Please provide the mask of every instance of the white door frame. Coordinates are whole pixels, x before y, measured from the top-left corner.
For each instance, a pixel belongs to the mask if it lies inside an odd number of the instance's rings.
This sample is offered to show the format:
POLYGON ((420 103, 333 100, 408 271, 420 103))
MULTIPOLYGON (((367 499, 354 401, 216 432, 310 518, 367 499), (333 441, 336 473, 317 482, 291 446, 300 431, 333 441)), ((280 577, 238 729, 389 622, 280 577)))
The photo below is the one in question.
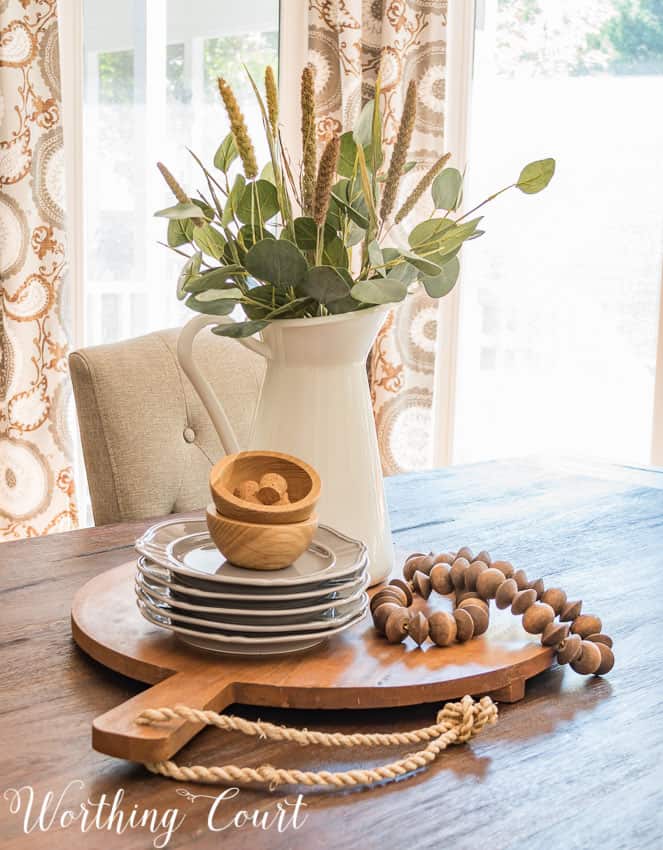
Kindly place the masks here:
MULTIPOLYGON (((467 161, 475 23, 475 0, 449 0, 446 41, 447 45, 445 130, 444 137, 445 149, 452 152, 451 164, 463 172, 467 161)), ((438 302, 438 325, 433 395, 432 427, 433 431, 433 467, 445 466, 452 463, 453 451, 458 363, 458 338, 462 293, 462 269, 458 282, 450 294, 438 302)))

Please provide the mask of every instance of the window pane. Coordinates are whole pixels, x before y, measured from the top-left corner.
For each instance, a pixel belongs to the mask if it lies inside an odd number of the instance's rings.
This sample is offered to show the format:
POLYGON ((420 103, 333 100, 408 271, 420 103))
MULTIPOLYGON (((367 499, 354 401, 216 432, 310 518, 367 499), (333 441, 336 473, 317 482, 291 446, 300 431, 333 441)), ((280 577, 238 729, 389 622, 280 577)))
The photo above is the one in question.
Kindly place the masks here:
POLYGON ((113 4, 84 0, 85 40, 85 184, 87 345, 110 341, 181 323, 191 316, 175 298, 175 283, 183 258, 156 243, 165 238, 165 220, 153 218, 153 212, 174 202, 154 165, 161 159, 192 193, 206 183, 186 148, 193 150, 210 166, 216 149, 228 129, 215 80, 223 75, 233 84, 260 156, 265 160, 260 120, 242 68, 242 62, 260 80, 268 63, 277 68, 279 0, 249 0, 234 7, 232 15, 221 14, 216 0, 114 0, 113 4))
POLYGON ((557 173, 545 193, 531 197, 511 191, 486 208, 486 235, 465 248, 455 458, 456 462, 550 450, 640 462, 649 461, 663 222, 663 86, 663 7, 659 4, 564 0, 552 4, 538 0, 489 0, 478 5, 469 166, 468 196, 478 200, 516 179, 523 163, 550 155, 557 159, 557 173))

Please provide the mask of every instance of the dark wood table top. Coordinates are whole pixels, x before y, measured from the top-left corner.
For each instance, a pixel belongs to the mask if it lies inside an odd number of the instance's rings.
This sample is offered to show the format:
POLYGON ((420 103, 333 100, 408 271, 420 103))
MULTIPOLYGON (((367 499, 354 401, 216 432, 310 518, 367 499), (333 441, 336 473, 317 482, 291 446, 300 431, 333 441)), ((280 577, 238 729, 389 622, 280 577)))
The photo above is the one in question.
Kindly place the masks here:
MULTIPOLYGON (((469 744, 446 751, 432 768, 406 780, 363 791, 329 792, 305 791, 296 830, 283 791, 245 790, 217 802, 211 832, 208 823, 212 798, 186 799, 177 789, 215 797, 225 789, 183 784, 150 775, 141 766, 114 760, 90 749, 90 721, 143 687, 90 661, 71 641, 69 605, 76 590, 95 574, 129 560, 134 539, 148 523, 127 523, 0 545, 0 792, 0 845, 4 848, 133 849, 164 845, 146 828, 136 827, 119 833, 93 827, 83 833, 80 820, 65 829, 57 823, 66 808, 78 812, 86 799, 108 801, 97 824, 107 825, 109 807, 119 790, 125 819, 153 808, 165 819, 168 809, 178 809, 178 824, 168 848, 241 848, 281 850, 352 847, 408 850, 490 848, 638 850, 663 847, 663 723, 661 718, 663 650, 663 472, 624 467, 525 461, 485 463, 389 479, 387 487, 398 558, 414 550, 455 548, 465 544, 489 550, 585 601, 585 610, 598 613, 615 641, 617 665, 607 678, 582 677, 567 669, 554 668, 530 681, 524 701, 500 707, 500 721, 469 744), (258 826, 226 827, 241 809, 251 814, 258 826), (40 830, 39 810, 48 791, 55 795, 41 822, 45 827, 59 809, 48 831, 40 830), (21 812, 12 814, 13 789, 21 790, 21 812), (33 808, 25 822, 30 789, 34 791, 33 808), (278 805, 288 814, 277 820, 278 805)), ((340 760, 338 753, 249 740, 242 736, 206 730, 177 756, 180 763, 270 763, 316 769, 390 761, 395 751, 354 750, 351 762, 340 760)), ((295 726, 341 731, 411 729, 434 721, 435 705, 359 712, 308 712, 234 707, 234 713, 295 726)))

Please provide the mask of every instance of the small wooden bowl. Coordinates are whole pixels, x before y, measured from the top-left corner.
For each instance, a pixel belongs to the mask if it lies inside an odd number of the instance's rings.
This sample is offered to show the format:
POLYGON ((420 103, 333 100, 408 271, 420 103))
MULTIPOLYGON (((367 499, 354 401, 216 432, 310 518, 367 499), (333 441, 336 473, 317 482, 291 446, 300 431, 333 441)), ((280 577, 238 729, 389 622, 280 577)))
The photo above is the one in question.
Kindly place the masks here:
POLYGON ((210 490, 218 512, 227 518, 256 523, 279 524, 303 522, 312 516, 320 496, 321 484, 320 477, 312 467, 296 457, 283 453, 263 451, 246 451, 224 457, 215 464, 210 473, 210 490), (259 480, 264 474, 271 472, 278 473, 287 480, 290 504, 280 505, 263 505, 244 501, 234 495, 235 489, 246 480, 259 480))
POLYGON ((313 538, 318 522, 315 515, 301 522, 284 524, 262 523, 251 523, 226 517, 218 513, 214 504, 209 504, 206 511, 207 525, 213 541, 228 561, 237 566, 258 570, 275 570, 289 566, 307 549, 313 538))

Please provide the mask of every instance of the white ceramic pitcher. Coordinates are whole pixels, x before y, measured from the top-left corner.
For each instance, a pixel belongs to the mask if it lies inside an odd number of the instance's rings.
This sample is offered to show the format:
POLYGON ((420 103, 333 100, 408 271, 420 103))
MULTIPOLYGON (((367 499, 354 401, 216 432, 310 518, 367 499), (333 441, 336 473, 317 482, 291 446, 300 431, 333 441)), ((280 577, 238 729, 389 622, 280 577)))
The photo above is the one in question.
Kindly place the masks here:
MULTIPOLYGON (((318 510, 321 522, 364 541, 369 551, 371 584, 378 583, 390 573, 393 565, 393 550, 372 408, 366 370, 366 358, 389 307, 380 307, 330 317, 273 321, 261 334, 261 341, 254 338, 239 339, 241 344, 266 358, 267 368, 253 424, 247 449, 281 451, 300 457, 317 469, 322 479, 322 494, 318 510)), ((191 320, 182 330, 177 349, 180 363, 205 405, 227 454, 240 451, 236 436, 211 386, 197 368, 192 355, 193 339, 204 326, 232 320, 210 316, 200 316, 191 320)))

